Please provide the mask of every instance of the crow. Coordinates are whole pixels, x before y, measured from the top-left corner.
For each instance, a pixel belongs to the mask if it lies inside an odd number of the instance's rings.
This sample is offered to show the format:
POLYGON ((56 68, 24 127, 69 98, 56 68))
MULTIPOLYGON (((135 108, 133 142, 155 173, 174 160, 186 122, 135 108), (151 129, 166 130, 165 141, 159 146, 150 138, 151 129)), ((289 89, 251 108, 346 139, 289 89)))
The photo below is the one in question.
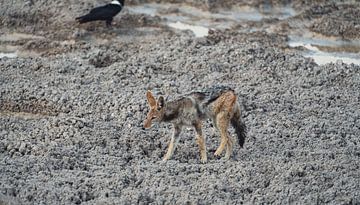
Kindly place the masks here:
POLYGON ((124 0, 115 0, 106 5, 94 8, 87 14, 83 16, 77 17, 76 19, 80 24, 93 21, 105 21, 107 27, 110 27, 114 16, 116 16, 122 9, 124 5, 124 0))

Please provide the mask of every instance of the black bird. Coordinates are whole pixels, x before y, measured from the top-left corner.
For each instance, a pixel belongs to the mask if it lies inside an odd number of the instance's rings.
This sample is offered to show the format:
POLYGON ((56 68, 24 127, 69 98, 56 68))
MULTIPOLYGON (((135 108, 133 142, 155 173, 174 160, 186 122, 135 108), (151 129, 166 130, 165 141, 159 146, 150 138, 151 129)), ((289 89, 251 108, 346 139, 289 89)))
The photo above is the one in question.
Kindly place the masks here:
POLYGON ((113 1, 106 5, 94 8, 87 14, 83 16, 77 17, 76 19, 80 24, 88 22, 101 20, 102 21, 106 21, 106 25, 109 27, 110 26, 114 16, 116 16, 122 9, 125 0, 113 0, 113 1))

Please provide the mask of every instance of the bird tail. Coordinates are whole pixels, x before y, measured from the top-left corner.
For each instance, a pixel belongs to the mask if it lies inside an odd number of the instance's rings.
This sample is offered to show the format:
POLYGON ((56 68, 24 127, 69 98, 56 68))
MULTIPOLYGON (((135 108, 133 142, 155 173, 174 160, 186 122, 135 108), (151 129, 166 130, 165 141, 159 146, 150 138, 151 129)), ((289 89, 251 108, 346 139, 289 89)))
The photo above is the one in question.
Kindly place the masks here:
POLYGON ((84 23, 88 22, 89 20, 87 16, 88 15, 83 15, 85 16, 81 16, 74 19, 81 24, 84 23))

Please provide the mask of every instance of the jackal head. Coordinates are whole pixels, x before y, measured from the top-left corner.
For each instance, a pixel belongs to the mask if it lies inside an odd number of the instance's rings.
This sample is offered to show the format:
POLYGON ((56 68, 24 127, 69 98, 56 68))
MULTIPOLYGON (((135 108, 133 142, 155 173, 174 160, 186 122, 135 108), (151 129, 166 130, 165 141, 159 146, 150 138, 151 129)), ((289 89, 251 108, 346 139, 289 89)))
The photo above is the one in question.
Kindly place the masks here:
POLYGON ((163 116, 164 112, 164 100, 163 96, 160 96, 157 101, 151 92, 152 91, 147 91, 146 95, 147 99, 150 109, 144 122, 144 128, 150 128, 152 124, 152 121, 155 121, 160 122, 163 116))

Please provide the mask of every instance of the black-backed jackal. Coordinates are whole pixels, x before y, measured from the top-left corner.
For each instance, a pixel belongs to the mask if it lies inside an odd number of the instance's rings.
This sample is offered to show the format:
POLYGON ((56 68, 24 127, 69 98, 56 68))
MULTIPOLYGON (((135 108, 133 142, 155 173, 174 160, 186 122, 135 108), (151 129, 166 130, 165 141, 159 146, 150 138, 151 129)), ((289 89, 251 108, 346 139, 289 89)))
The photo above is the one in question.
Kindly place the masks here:
POLYGON ((220 131, 221 137, 221 142, 215 153, 216 156, 220 156, 224 149, 226 148, 225 158, 229 160, 233 147, 233 141, 228 133, 229 124, 231 123, 235 130, 238 137, 238 142, 241 147, 243 147, 246 135, 246 130, 245 125, 241 120, 240 106, 236 95, 231 88, 223 86, 218 86, 199 92, 193 92, 185 96, 173 101, 165 102, 164 97, 160 96, 157 101, 149 90, 146 94, 150 109, 144 122, 144 128, 151 128, 152 121, 163 122, 169 122, 173 124, 174 130, 167 152, 163 160, 165 161, 171 158, 172 155, 179 140, 179 136, 183 126, 194 126, 197 134, 197 140, 200 150, 200 158, 204 164, 207 160, 206 148, 205 141, 205 137, 202 132, 202 120, 211 119, 215 127, 220 131))

